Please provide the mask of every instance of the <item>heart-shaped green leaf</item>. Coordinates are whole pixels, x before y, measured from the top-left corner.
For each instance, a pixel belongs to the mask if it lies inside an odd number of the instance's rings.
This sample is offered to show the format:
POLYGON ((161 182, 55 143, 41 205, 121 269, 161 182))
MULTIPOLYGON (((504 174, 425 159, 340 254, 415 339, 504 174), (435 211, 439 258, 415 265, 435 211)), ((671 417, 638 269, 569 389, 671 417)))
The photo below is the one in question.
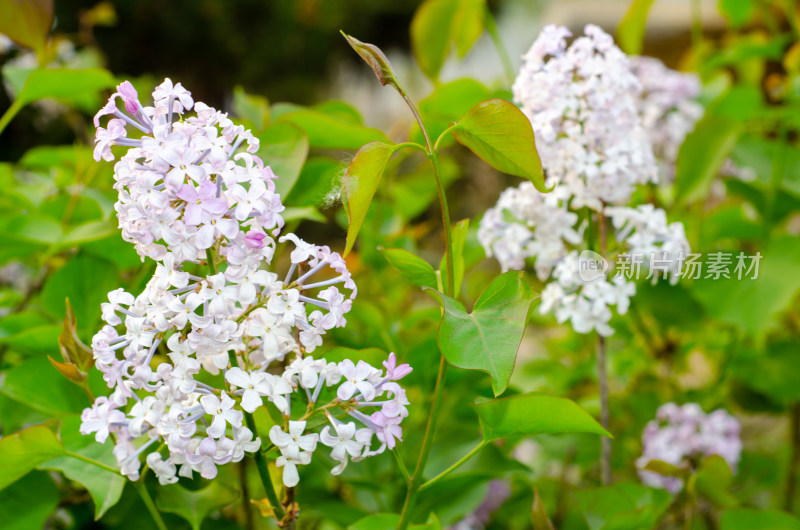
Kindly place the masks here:
POLYGON ((534 291, 519 271, 510 271, 495 278, 477 300, 472 312, 468 313, 462 303, 432 289, 437 296, 443 308, 443 314, 438 333, 438 342, 440 350, 450 364, 461 368, 485 371, 491 375, 493 392, 498 396, 506 389, 513 370, 517 351, 523 335, 530 306, 534 299, 534 291))
POLYGON ((529 179, 539 191, 546 192, 542 167, 536 147, 533 130, 530 122, 523 112, 507 100, 501 99, 492 99, 480 103, 472 108, 455 127, 452 132, 458 142, 467 147, 474 153, 498 171, 529 179))

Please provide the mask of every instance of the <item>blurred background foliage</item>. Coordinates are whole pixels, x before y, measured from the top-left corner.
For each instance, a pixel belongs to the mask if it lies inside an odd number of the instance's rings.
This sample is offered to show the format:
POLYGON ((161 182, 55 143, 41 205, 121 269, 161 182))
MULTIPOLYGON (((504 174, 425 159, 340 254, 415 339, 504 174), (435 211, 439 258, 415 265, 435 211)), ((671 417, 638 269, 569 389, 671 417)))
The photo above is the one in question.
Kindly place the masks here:
MULTIPOLYGON (((617 36, 628 52, 658 56, 672 67, 701 74, 706 115, 680 152, 676 184, 642 190, 640 201, 660 204, 685 225, 694 251, 762 252, 760 280, 640 284, 630 314, 613 322, 617 334, 609 340, 614 476, 620 484, 599 491, 598 440, 591 436, 549 436, 491 444, 480 456, 428 491, 417 521, 432 509, 446 528, 477 510, 499 478, 508 488, 507 499, 491 517, 488 528, 543 528, 533 491, 556 528, 799 528, 795 482, 800 460, 800 242, 800 151, 797 146, 800 91, 797 5, 785 0, 656 1, 561 1, 488 1, 514 69, 544 23, 563 23, 576 30, 593 21, 612 33, 624 19, 617 36), (671 497, 639 485, 633 462, 641 452, 640 433, 659 405, 668 401, 700 403, 706 411, 725 407, 743 423, 744 454, 733 480, 708 467, 706 486, 671 497), (749 171, 746 179, 725 175, 721 168, 727 158, 749 171)), ((112 165, 91 160, 92 115, 119 79, 132 78, 143 99, 165 75, 181 82, 200 100, 231 112, 262 139, 261 155, 281 177, 289 227, 341 249, 347 224, 337 200, 337 181, 350 156, 367 141, 419 137, 396 96, 381 88, 340 36, 339 29, 386 49, 402 81, 419 102, 425 122, 439 132, 478 102, 493 96, 510 97, 510 78, 486 31, 462 57, 450 52, 435 83, 425 77, 413 55, 409 27, 422 2, 407 0, 204 0, 95 2, 55 0, 52 30, 48 22, 40 40, 0 45, 0 116, 13 108, 12 119, 0 126, 0 419, 3 437, 36 423, 50 427, 76 452, 99 450, 74 435, 78 414, 89 402, 81 389, 61 376, 48 358, 61 361, 58 345, 69 297, 77 318, 76 334, 87 343, 100 323, 99 305, 116 286, 137 293, 151 272, 115 229, 112 165)), ((327 345, 391 350, 415 367, 408 396, 414 406, 402 451, 412 459, 420 443, 427 397, 436 373, 438 307, 388 264, 379 248, 406 248, 438 265, 442 253, 433 183, 424 158, 408 153, 392 160, 348 263, 361 290, 345 329, 335 333, 327 345)), ((62 463, 49 460, 0 493, 3 528, 148 528, 152 523, 131 486, 108 474, 64 471, 62 463)), ((300 528, 345 529, 370 512, 398 510, 403 488, 389 455, 349 467, 342 479, 328 475, 329 463, 315 460, 303 473, 300 528)), ((533 311, 508 393, 537 391, 572 398, 597 416, 593 337, 576 334, 533 311)), ((441 162, 456 220, 471 219, 464 247, 464 299, 474 301, 498 271, 474 238, 478 220, 503 189, 520 181, 492 170, 451 141, 441 162)), ((169 493, 149 482, 171 528, 189 528, 184 505, 208 506, 204 528, 269 527, 248 502, 261 494, 251 466, 222 471, 219 486, 185 480, 169 493)), ((492 396, 486 375, 452 369, 430 468, 437 473, 481 440, 475 416, 461 390, 492 396)), ((46 5, 46 0, 0 0, 1 9, 46 5)), ((94 373, 87 384, 98 394, 105 386, 94 373)), ((108 446, 93 458, 114 463, 108 446)))

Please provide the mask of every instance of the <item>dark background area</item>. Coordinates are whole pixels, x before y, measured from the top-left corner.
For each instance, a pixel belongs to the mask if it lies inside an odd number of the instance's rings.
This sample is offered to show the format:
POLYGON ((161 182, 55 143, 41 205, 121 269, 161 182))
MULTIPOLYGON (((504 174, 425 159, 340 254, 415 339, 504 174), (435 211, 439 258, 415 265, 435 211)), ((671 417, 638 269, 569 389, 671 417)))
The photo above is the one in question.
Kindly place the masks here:
MULTIPOLYGON (((77 47, 93 46, 99 49, 109 70, 119 77, 149 75, 155 80, 171 77, 189 87, 196 99, 218 108, 225 108, 234 86, 241 85, 249 92, 267 96, 271 102, 286 101, 305 105, 324 99, 332 68, 343 62, 358 63, 358 59, 339 33, 340 28, 366 41, 380 42, 383 47, 410 49, 408 29, 414 12, 421 0, 117 0, 103 2, 82 0, 56 0, 54 34, 66 35, 77 47), (87 12, 103 3, 112 7, 117 19, 110 27, 87 23, 87 12)), ((35 108, 28 107, 11 123, 0 141, 0 161, 15 161, 32 145, 68 143, 85 124, 74 120, 58 120, 39 130, 34 123, 35 108)), ((0 114, 11 104, 5 90, 0 90, 0 114)), ((15 55, 0 56, 0 66, 15 55)))

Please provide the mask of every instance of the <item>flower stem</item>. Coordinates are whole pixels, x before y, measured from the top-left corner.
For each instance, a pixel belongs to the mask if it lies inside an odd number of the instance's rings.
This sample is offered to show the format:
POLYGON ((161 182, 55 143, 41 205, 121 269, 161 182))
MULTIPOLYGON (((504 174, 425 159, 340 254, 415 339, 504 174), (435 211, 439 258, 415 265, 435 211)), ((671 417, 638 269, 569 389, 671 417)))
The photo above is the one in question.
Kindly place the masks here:
POLYGON ((465 463, 480 451, 484 447, 486 446, 488 442, 482 441, 468 453, 444 471, 435 477, 427 481, 420 486, 419 491, 422 491, 431 486, 439 480, 452 472, 465 463))
POLYGON ((401 518, 396 530, 405 530, 410 522, 411 514, 422 479, 425 465, 429 456, 431 443, 440 407, 447 367, 446 360, 442 354, 440 362, 431 410, 428 419, 418 462, 408 488, 407 493, 401 513, 401 518))
POLYGON ((16 115, 21 109, 25 105, 21 103, 18 97, 7 110, 0 118, 0 134, 8 124, 16 115))
POLYGON ((790 409, 790 424, 791 446, 791 454, 784 494, 784 509, 789 512, 793 512, 798 470, 800 466, 800 403, 795 402, 790 409))
POLYGON ((160 530, 167 530, 167 527, 162 518, 153 501, 151 496, 144 483, 144 480, 140 480, 133 483, 147 509, 150 513, 155 523, 156 527, 160 530))
POLYGON ((506 77, 507 77, 509 84, 513 83, 515 76, 514 70, 508 51, 503 43, 502 39, 496 25, 495 19, 488 6, 486 6, 485 13, 485 27, 491 38, 500 57, 506 77))
POLYGON ((66 451, 66 455, 73 458, 77 459, 105 470, 115 474, 120 474, 120 470, 107 465, 101 462, 92 459, 81 454, 70 451, 66 451))
MULTIPOLYGON (((416 467, 409 483, 397 529, 404 530, 408 527, 418 492, 421 485, 425 466, 429 455, 442 398, 447 368, 447 362, 443 354, 440 354, 440 361, 433 399, 416 467)), ((448 296, 454 296, 455 288, 454 259, 452 241, 452 232, 449 208, 445 191, 440 174, 438 155, 438 142, 434 145, 417 109, 404 90, 400 89, 400 94, 406 102, 420 127, 424 138, 428 157, 432 164, 434 176, 436 183, 442 218, 448 279, 445 289, 448 296)))
POLYGON ((399 468, 407 484, 411 484, 411 477, 404 462, 403 461, 401 456, 395 447, 392 451, 395 458, 399 468))
MULTIPOLYGON (((606 431, 609 431, 608 381, 605 337, 598 335, 597 340, 597 364, 598 378, 601 412, 601 424, 606 431)), ((607 485, 611 483, 611 440, 604 436, 601 439, 601 480, 603 485, 607 485)), ((598 245, 601 256, 605 257, 606 253, 606 218, 601 210, 597 216, 597 225, 598 245)))
MULTIPOLYGON (((276 518, 282 517, 284 512, 282 505, 279 501, 269 474, 266 461, 262 453, 259 449, 252 454, 261 481, 268 499, 275 511, 276 518)), ((253 432, 254 436, 258 436, 254 419, 251 413, 244 412, 245 421, 249 429, 253 432)))

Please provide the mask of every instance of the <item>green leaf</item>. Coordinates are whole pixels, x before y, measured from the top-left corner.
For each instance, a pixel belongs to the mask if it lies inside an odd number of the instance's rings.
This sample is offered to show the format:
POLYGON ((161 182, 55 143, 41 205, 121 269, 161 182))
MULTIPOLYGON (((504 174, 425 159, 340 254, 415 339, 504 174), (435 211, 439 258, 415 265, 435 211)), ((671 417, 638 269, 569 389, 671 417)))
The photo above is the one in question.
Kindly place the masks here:
POLYGON ((114 264, 104 259, 85 254, 78 254, 46 281, 42 294, 43 307, 56 318, 63 319, 66 315, 65 299, 69 298, 72 304, 77 322, 78 331, 87 335, 95 333, 101 315, 100 304, 107 301, 107 293, 118 287, 118 271, 114 264))
POLYGON ((0 468, 0 490, 5 488, 34 469, 39 465, 55 457, 63 455, 65 451, 63 446, 52 431, 43 425, 37 425, 6 436, 0 439, 0 460, 2 464, 0 468))
MULTIPOLYGON (((292 107, 289 111, 282 114, 275 119, 275 123, 291 123, 305 132, 311 147, 330 149, 336 149, 355 150, 368 143, 376 141, 383 142, 390 142, 387 136, 380 130, 352 123, 324 113, 317 110, 292 107)), ((276 114, 274 106, 272 114, 276 114)))
POLYGON ((275 123, 258 136, 261 143, 258 154, 267 166, 268 164, 278 178, 275 184, 277 193, 284 197, 288 194, 297 181, 300 172, 308 154, 309 143, 305 133, 299 128, 289 123, 275 123))
POLYGON ((397 89, 402 94, 404 93, 395 76, 390 63, 388 59, 379 47, 372 44, 362 42, 355 38, 340 31, 348 43, 353 49, 372 69, 382 86, 390 85, 397 89))
MULTIPOLYGON (((456 299, 460 293, 465 271, 464 254, 464 247, 469 228, 469 219, 465 219, 455 224, 452 230, 452 243, 454 259, 454 291, 453 295, 456 299)), ((442 276, 442 285, 447 286, 449 280, 445 254, 441 259, 439 268, 442 276)))
POLYGON ((444 310, 438 333, 439 348, 449 363, 460 368, 482 370, 491 375, 493 392, 498 395, 506 389, 513 370, 517 351, 523 335, 529 309, 534 299, 534 292, 521 273, 517 271, 510 271, 495 278, 477 300, 471 314, 467 312, 462 303, 437 291, 430 289, 438 298, 444 310))
POLYGON ((334 188, 337 180, 343 168, 342 163, 329 157, 311 157, 306 161, 294 186, 287 197, 282 197, 284 204, 298 207, 309 206, 317 206, 324 207, 328 196, 334 188))
POLYGON ((617 28, 616 35, 616 39, 621 49, 628 55, 640 55, 646 30, 647 19, 649 12, 654 0, 633 0, 629 9, 617 28))
POLYGON ((299 220, 309 220, 324 223, 328 220, 314 206, 305 206, 303 207, 287 207, 281 214, 283 217, 285 222, 289 222, 299 220))
MULTIPOLYGON (((83 485, 92 497, 95 507, 95 520, 99 519, 110 508, 120 500, 125 484, 125 478, 119 473, 113 473, 97 466, 69 456, 64 456, 52 459, 40 465, 39 469, 49 469, 62 472, 66 477, 83 485)), ((113 444, 109 443, 101 444, 97 443, 93 436, 82 435, 79 431, 81 421, 79 416, 70 416, 62 420, 60 427, 60 437, 66 449, 115 468, 119 466, 113 454, 113 444)))
POLYGON ((59 494, 57 488, 46 472, 33 472, 28 474, 9 487, 3 490, 0 496, 0 518, 3 530, 37 530, 48 528, 47 521, 56 509, 59 501, 59 494))
POLYGON ((546 192, 542 167, 535 144, 534 135, 529 119, 515 106, 504 99, 491 99, 478 104, 467 113, 452 132, 458 142, 465 146, 495 169, 502 172, 529 179, 539 191, 546 192))
POLYGON ((349 222, 344 257, 348 254, 352 248, 365 218, 386 166, 395 148, 395 146, 380 142, 371 142, 360 149, 351 162, 343 178, 345 207, 349 222))
POLYGON ((738 508, 726 510, 721 513, 719 526, 720 530, 750 530, 758 528, 768 528, 774 530, 800 530, 800 519, 789 513, 777 510, 770 510, 768 509, 762 510, 738 508))
POLYGON ((426 287, 436 288, 437 284, 436 273, 432 266, 425 260, 404 249, 394 248, 388 249, 380 249, 383 255, 390 264, 401 273, 402 276, 415 285, 422 287, 426 287))
POLYGON ((31 72, 27 78, 24 86, 17 99, 22 105, 46 98, 70 98, 87 93, 95 92, 115 86, 116 81, 112 74, 106 70, 101 68, 72 69, 62 68, 38 69, 31 72))
POLYGON ((473 405, 478 415, 484 439, 488 442, 502 438, 569 432, 597 434, 612 437, 609 433, 588 414, 585 410, 569 399, 537 394, 524 394, 506 398, 490 400, 473 405))
POLYGON ((731 152, 742 130, 742 124, 730 118, 720 115, 707 114, 697 122, 694 130, 686 137, 680 148, 676 164, 675 194, 677 200, 684 202, 691 202, 705 196, 712 180, 718 173, 720 168, 731 152))
POLYGON ((253 127, 256 133, 262 131, 268 127, 270 120, 270 115, 269 102, 264 96, 249 94, 246 93, 243 87, 237 85, 233 91, 233 111, 240 119, 247 120, 253 127))
POLYGON ((800 358, 800 343, 793 341, 770 344, 766 352, 739 351, 731 362, 730 369, 733 374, 748 387, 768 396, 777 402, 787 405, 800 399, 800 373, 795 368, 800 358), (752 377, 754 373, 758 373, 758 377, 752 377))
POLYGON ((702 461, 696 473, 691 476, 687 482, 687 491, 692 495, 704 497, 716 505, 726 508, 730 508, 739 504, 729 491, 733 479, 731 470, 724 458, 718 455, 712 455, 702 461))
MULTIPOLYGON (((433 92, 419 102, 420 113, 431 138, 436 139, 453 123, 459 120, 474 106, 491 97, 491 92, 482 84, 475 80, 468 78, 463 78, 436 86, 433 92)), ((418 127, 415 123, 410 134, 411 140, 420 143, 424 143, 424 139, 418 127)))
POLYGON ((630 483, 619 483, 614 485, 577 491, 574 494, 591 530, 637 530, 643 528, 653 528, 672 500, 671 495, 665 491, 630 483))
POLYGON ((0 5, 0 33, 4 34, 20 45, 30 48, 41 58, 46 47, 49 35, 53 22, 53 0, 1 0, 0 5))
POLYGON ((9 397, 34 409, 49 415, 57 417, 79 413, 86 407, 90 405, 88 398, 80 388, 66 379, 52 366, 47 357, 29 359, 6 372, 0 391, 9 397))
POLYGON ((534 487, 533 494, 534 492, 534 497, 531 509, 531 521, 533 526, 533 530, 555 530, 549 518, 546 509, 540 497, 538 490, 534 487))
POLYGON ((718 0, 718 8, 721 14, 732 27, 736 28, 740 27, 748 22, 756 10, 756 2, 753 0, 718 0))
POLYGON ((413 52, 422 71, 432 80, 438 79, 439 73, 454 44, 459 56, 463 58, 483 32, 486 4, 485 0, 426 0, 416 11, 411 24, 411 41, 413 52))
POLYGON ((208 486, 200 490, 190 491, 178 484, 159 486, 156 502, 158 508, 163 511, 176 514, 188 521, 191 525, 193 530, 199 530, 203 520, 211 513, 232 503, 239 497, 239 492, 223 484, 218 480, 208 482, 208 486))
MULTIPOLYGON (((788 236, 777 239, 773 239, 762 252, 757 279, 748 278, 738 279, 733 270, 737 262, 737 253, 733 254, 730 278, 706 279, 696 280, 692 286, 692 293, 710 315, 743 331, 757 338, 761 338, 771 329, 779 325, 779 317, 790 305, 795 295, 800 289, 800 277, 797 273, 797 263, 800 263, 800 239, 788 236)), ((744 252, 747 257, 756 253, 744 252)), ((744 262, 747 267, 750 263, 749 259, 744 262)), ((701 272, 706 275, 706 269, 701 272)))
MULTIPOLYGON (((381 513, 377 513, 368 516, 348 526, 346 530, 385 530, 390 528, 394 528, 398 525, 400 518, 399 514, 381 513)), ((409 528, 413 530, 441 530, 442 526, 435 514, 431 513, 427 523, 410 525, 409 528)))

